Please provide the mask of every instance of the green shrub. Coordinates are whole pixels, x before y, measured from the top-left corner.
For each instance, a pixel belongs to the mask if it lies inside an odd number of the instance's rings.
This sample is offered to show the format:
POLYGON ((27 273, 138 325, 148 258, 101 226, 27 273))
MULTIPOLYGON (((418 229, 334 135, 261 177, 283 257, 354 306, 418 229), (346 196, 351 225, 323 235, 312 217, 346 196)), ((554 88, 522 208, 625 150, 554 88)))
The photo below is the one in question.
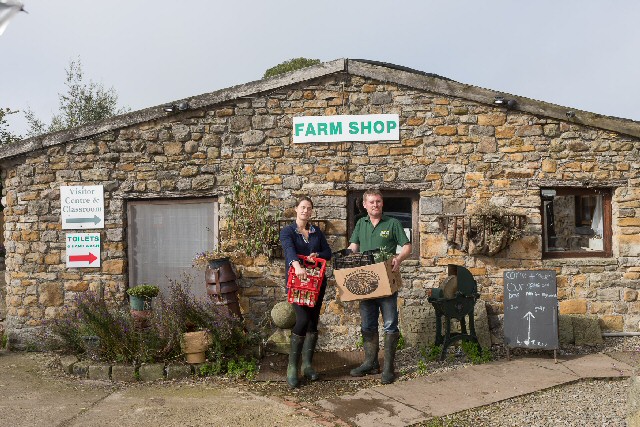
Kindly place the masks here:
POLYGON ((429 362, 431 362, 435 361, 439 359, 442 353, 442 345, 435 345, 435 344, 428 347, 426 347, 421 350, 421 354, 423 358, 424 359, 429 362))
MULTIPOLYGON (((236 360, 241 352, 247 347, 256 343, 257 337, 244 331, 241 321, 228 313, 226 306, 215 305, 212 300, 199 300, 190 295, 184 285, 174 281, 167 297, 161 296, 158 306, 145 328, 135 323, 130 312, 126 307, 109 304, 102 298, 93 293, 87 292, 78 298, 74 307, 67 307, 62 318, 52 322, 50 326, 49 346, 64 350, 69 353, 89 355, 100 361, 138 364, 143 363, 169 362, 182 357, 181 340, 183 332, 207 329, 212 332, 212 343, 207 352, 210 361, 220 361, 221 366, 227 366, 229 360, 236 360), (91 347, 83 337, 94 336, 98 338, 91 347)), ((209 375, 219 372, 212 368, 213 371, 201 373, 209 375)))
POLYGON ((155 285, 145 284, 141 284, 134 287, 130 288, 126 291, 128 295, 137 297, 142 298, 152 298, 157 296, 159 292, 159 287, 155 285))
POLYGON ((271 77, 288 72, 307 67, 321 63, 319 59, 312 59, 301 57, 288 60, 266 70, 263 76, 263 78, 271 77))
POLYGON ((469 360, 473 364, 479 364, 486 363, 492 360, 492 355, 490 351, 481 348, 477 343, 469 341, 463 341, 461 344, 461 348, 469 360))
POLYGON ((198 370, 198 374, 203 377, 220 375, 220 374, 224 373, 224 369, 222 361, 219 359, 211 363, 207 363, 200 366, 198 370))
POLYGON ((400 334, 396 347, 397 350, 401 350, 405 348, 406 346, 406 342, 404 337, 400 332, 400 334))
POLYGON ((254 359, 246 360, 242 356, 237 359, 232 359, 228 361, 227 368, 227 373, 230 377, 239 378, 253 379, 257 372, 257 364, 254 359))

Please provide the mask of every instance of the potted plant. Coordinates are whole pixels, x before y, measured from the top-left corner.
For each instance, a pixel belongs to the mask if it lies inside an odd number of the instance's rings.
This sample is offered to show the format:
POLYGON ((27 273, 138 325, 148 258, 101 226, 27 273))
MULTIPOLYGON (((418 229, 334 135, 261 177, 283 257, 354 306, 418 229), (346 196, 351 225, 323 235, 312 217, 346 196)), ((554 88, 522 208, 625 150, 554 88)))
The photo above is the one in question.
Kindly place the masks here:
POLYGON ((212 343, 212 337, 209 331, 205 330, 201 330, 199 331, 183 333, 181 343, 182 350, 186 357, 186 362, 190 364, 197 364, 205 362, 205 352, 212 343))
POLYGON ((192 265, 197 268, 204 268, 202 269, 210 268, 214 269, 216 268, 220 268, 222 265, 230 263, 230 253, 220 250, 211 250, 197 253, 193 259, 192 265))
POLYGON ((145 284, 141 284, 134 287, 130 288, 126 291, 129 296, 131 310, 135 310, 139 311, 146 310, 151 310, 151 305, 152 299, 158 295, 159 291, 159 287, 155 285, 145 284))
POLYGON ((149 326, 149 320, 152 316, 152 299, 158 295, 159 289, 157 285, 141 284, 127 290, 129 297, 131 315, 134 321, 134 326, 140 330, 149 326))

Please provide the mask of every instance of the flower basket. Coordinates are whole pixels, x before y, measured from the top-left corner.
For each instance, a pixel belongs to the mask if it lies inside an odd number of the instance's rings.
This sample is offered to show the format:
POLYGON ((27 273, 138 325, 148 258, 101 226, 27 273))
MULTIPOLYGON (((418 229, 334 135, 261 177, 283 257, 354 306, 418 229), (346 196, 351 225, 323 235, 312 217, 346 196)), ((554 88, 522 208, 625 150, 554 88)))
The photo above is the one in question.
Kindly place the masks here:
POLYGON ((526 222, 526 216, 495 211, 496 207, 489 207, 480 212, 469 215, 450 215, 438 217, 441 231, 445 234, 448 244, 463 252, 473 255, 493 256, 508 247, 510 243, 520 238, 523 234, 526 222))

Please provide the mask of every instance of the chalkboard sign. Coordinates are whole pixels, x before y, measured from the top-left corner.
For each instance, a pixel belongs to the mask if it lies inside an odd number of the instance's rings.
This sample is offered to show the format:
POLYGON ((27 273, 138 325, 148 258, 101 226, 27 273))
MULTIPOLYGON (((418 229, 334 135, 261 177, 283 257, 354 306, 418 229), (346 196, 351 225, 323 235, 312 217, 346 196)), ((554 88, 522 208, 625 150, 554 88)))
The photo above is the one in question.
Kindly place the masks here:
POLYGON ((558 348, 558 329, 556 272, 551 270, 520 270, 520 271, 504 271, 504 332, 505 344, 509 347, 517 347, 536 348, 553 350, 558 348))

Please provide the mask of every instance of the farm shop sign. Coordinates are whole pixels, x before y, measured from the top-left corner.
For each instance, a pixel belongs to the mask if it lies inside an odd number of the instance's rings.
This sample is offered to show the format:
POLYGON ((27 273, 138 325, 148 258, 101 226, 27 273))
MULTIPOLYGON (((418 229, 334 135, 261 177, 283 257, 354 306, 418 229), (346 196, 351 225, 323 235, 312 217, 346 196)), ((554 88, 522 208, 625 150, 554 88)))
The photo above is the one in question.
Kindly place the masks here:
POLYGON ((293 118, 293 143, 324 142, 346 142, 399 141, 399 116, 395 114, 376 114, 374 115, 350 115, 328 116, 302 116, 293 118))

